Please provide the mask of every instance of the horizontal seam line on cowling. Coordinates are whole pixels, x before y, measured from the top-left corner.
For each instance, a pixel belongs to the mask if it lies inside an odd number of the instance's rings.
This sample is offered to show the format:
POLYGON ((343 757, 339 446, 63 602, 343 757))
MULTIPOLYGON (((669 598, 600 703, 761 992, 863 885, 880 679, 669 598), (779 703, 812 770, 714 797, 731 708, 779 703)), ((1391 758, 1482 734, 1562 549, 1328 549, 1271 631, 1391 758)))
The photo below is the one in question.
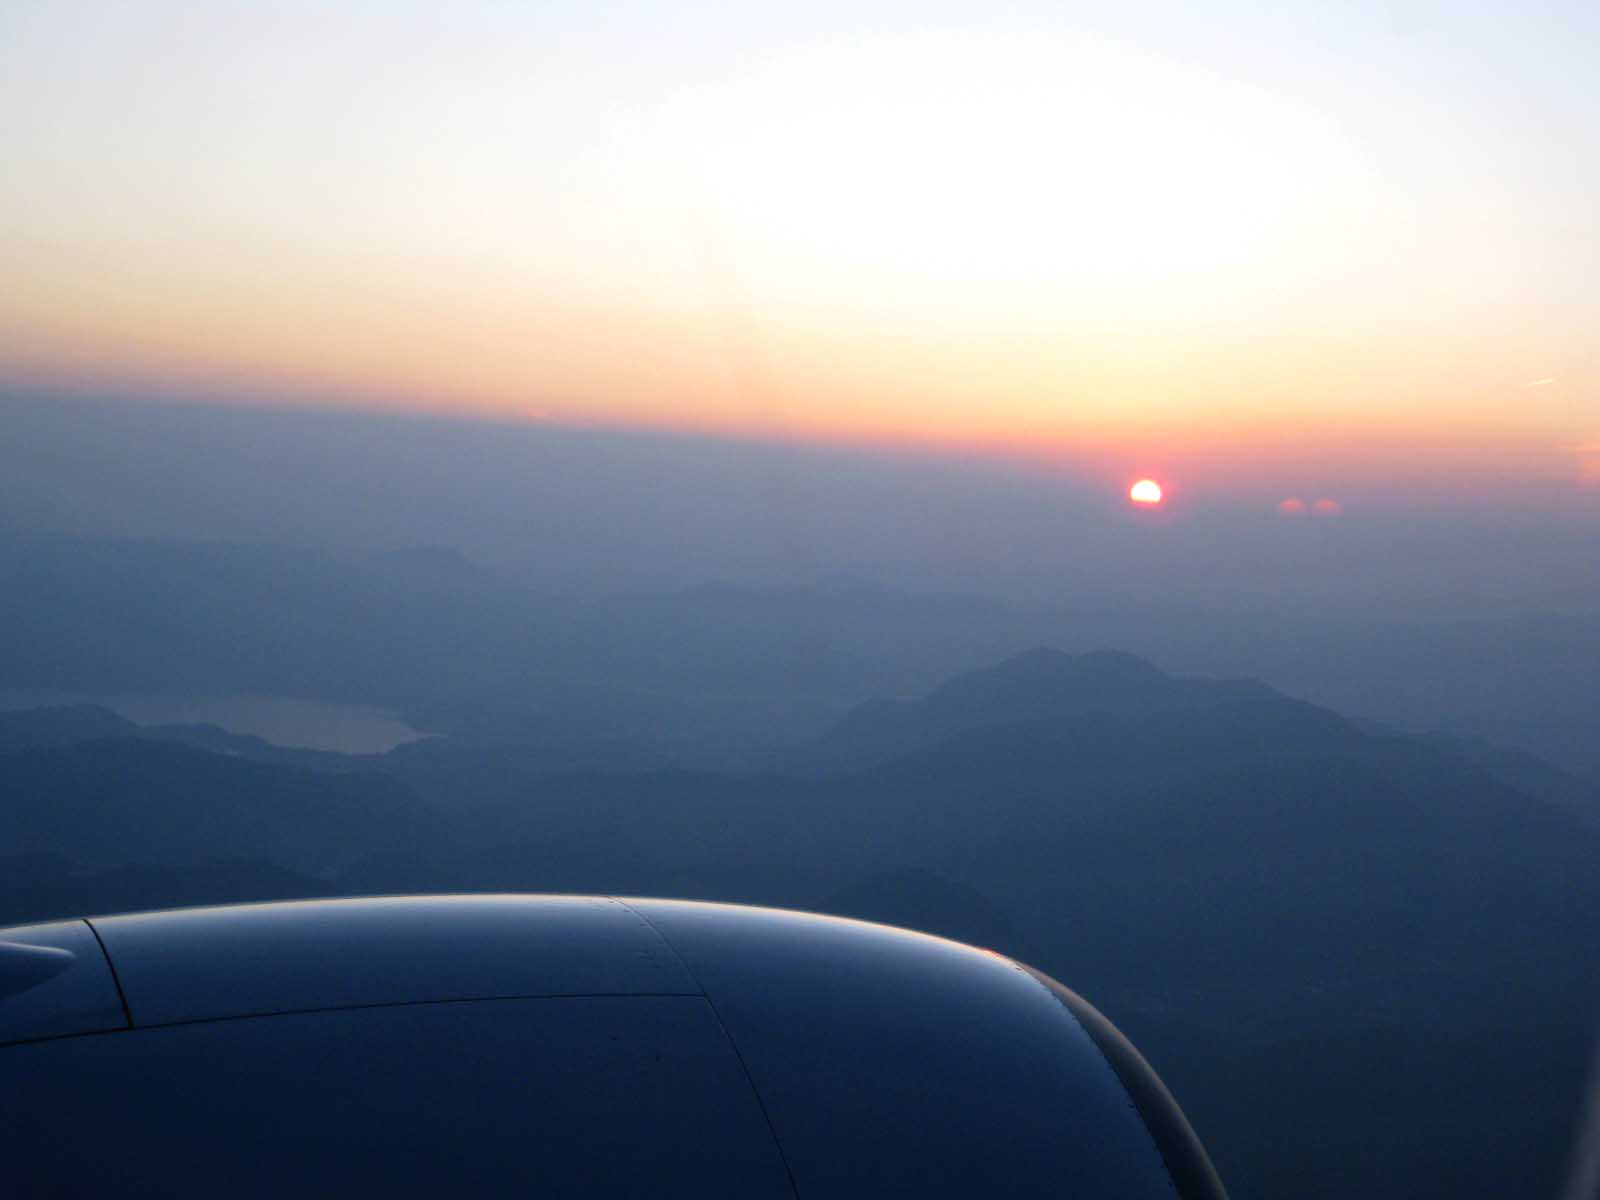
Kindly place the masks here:
MULTIPOLYGON (((636 991, 599 991, 595 992, 547 992, 334 1004, 189 1017, 158 1021, 148 1021, 123 1028, 84 1032, 88 1033, 115 1033, 179 1027, 190 1025, 319 1013, 444 1005, 540 1000, 625 999, 659 999, 663 998, 706 999, 701 993, 689 991, 640 992, 636 991)), ((58 1036, 81 1036, 76 1033, 58 1036)))
POLYGON ((131 1027, 124 1024, 42 1035, 5 1041, 0 1041, 0 1053, 16 1047, 83 1037, 88 1037, 129 1032, 131 1027))

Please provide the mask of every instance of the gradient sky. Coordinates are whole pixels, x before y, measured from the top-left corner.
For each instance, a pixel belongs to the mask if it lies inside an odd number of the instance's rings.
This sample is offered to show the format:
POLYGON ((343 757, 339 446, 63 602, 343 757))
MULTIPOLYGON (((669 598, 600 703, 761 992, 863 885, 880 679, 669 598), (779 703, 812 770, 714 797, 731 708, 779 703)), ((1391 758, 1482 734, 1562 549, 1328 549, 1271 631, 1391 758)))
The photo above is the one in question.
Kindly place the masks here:
POLYGON ((1544 502, 1593 504, 1600 485, 1600 166, 1600 8, 1589 2, 1494 4, 786 4, 0 2, 0 381, 271 402, 413 408, 538 420, 1076 453, 1114 473, 1156 473, 1178 483, 1308 467, 1537 490, 1544 502))

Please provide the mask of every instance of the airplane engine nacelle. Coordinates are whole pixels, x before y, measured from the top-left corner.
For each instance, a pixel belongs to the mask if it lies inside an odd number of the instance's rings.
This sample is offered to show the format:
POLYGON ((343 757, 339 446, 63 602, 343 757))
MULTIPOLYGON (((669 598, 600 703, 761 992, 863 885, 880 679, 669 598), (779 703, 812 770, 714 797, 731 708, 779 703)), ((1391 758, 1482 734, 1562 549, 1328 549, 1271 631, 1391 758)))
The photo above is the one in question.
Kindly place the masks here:
POLYGON ((996 954, 900 929, 800 913, 677 901, 510 895, 345 900, 180 910, 0 929, 0 1189, 13 1196, 436 1196, 734 1197, 1039 1196, 1210 1200, 1224 1193, 1194 1133, 1152 1070, 1096 1010, 1051 979, 996 954))

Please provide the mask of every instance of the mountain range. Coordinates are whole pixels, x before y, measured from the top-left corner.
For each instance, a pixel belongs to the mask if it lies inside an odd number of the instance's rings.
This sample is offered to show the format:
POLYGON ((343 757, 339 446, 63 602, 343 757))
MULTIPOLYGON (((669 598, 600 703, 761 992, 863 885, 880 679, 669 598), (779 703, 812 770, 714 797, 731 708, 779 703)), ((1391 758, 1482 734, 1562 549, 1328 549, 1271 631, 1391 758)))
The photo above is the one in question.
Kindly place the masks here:
POLYGON ((1120 646, 1188 675, 1245 675, 1268 680, 1295 696, 1411 733, 1484 738, 1600 783, 1600 612, 1511 612, 1474 619, 1310 618, 1220 611, 1161 595, 1112 597, 1093 587, 1055 589, 1026 605, 971 595, 909 591, 837 575, 782 588, 708 585, 671 593, 579 597, 550 594, 501 577, 450 550, 421 548, 347 559, 319 549, 247 543, 24 538, 0 536, 0 689, 69 693, 256 694, 359 704, 400 712, 419 730, 509 741, 629 741, 702 766, 750 765, 832 729, 840 717, 869 699, 914 700, 951 676, 983 667, 1026 645, 1120 646))
POLYGON ((1552 766, 1476 742, 1407 736, 1289 697, 1258 681, 1173 677, 1131 654, 1037 649, 947 679, 918 698, 865 701, 818 735, 738 765, 715 767, 646 745, 502 729, 426 739, 377 756, 298 751, 200 726, 138 727, 92 705, 0 715, 0 922, 161 905, 389 891, 514 890, 662 894, 824 909, 948 933, 1029 960, 1092 997, 1145 1048, 1185 1103, 1238 1196, 1410 1196, 1552 1191, 1583 1083, 1600 985, 1600 789, 1552 766))

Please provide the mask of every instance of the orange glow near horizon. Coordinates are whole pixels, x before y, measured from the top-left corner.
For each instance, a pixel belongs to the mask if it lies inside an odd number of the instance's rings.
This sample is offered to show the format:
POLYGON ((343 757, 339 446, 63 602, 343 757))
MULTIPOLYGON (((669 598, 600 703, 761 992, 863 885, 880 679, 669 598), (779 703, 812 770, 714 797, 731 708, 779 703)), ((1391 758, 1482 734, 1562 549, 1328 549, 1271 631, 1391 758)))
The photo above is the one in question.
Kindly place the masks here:
MULTIPOLYGON (((657 407, 571 392, 563 399, 512 400, 444 388, 406 387, 402 377, 376 385, 354 372, 313 372, 299 367, 243 370, 219 354, 203 365, 141 356, 144 369, 130 370, 127 357, 79 358, 69 370, 16 356, 9 372, 0 362, 0 385, 35 387, 44 395, 113 395, 120 391, 165 402, 403 414, 451 420, 499 422, 718 439, 772 441, 883 454, 974 458, 1126 489, 1125 463, 1132 457, 1180 468, 1191 490, 1214 498, 1253 489, 1293 488, 1306 478, 1324 479, 1346 489, 1404 486, 1416 503, 1455 503, 1470 496, 1513 498, 1530 484, 1558 490, 1544 493, 1567 504, 1600 501, 1600 458, 1591 442, 1561 444, 1533 431, 1461 425, 1445 434, 1402 419, 1362 430, 1334 420, 1242 420, 1230 426, 1128 414, 1033 410, 1030 420, 951 404, 843 408, 802 402, 803 393, 784 388, 775 407, 727 396, 717 405, 657 407)), ((1300 499, 1307 515, 1335 515, 1300 499)))
POLYGON ((367 265, 309 299, 304 286, 330 265, 291 257, 243 268, 197 255, 162 267, 130 251, 110 278, 59 249, 21 257, 23 285, 0 294, 0 381, 173 392, 213 402, 406 411, 469 419, 514 420, 970 454, 1044 463, 1070 460, 1109 480, 1130 456, 1182 464, 1189 479, 1247 475, 1297 488, 1294 473, 1329 463, 1357 478, 1403 472, 1429 488, 1467 479, 1579 479, 1592 472, 1592 430, 1572 424, 1581 385, 1566 380, 1528 392, 1495 362, 1512 351, 1382 333, 1351 357, 1336 337, 1311 329, 1276 328, 1271 357, 1256 362, 1263 331, 1218 329, 1199 345, 1141 341, 1106 316, 1081 318, 1075 340, 980 322, 956 337, 956 320, 927 322, 885 311, 847 326, 760 309, 737 321, 726 311, 650 309, 615 296, 522 294, 445 272, 421 286, 392 263, 367 265), (1437 399, 1400 406, 1385 402, 1395 388, 1437 399))
POLYGON ((1432 176, 1443 141, 1418 124, 1367 121, 1364 90, 1331 105, 1283 81, 1065 30, 923 28, 722 50, 720 23, 702 32, 709 61, 664 56, 649 36, 610 27, 566 50, 512 8, 472 9, 450 25, 320 9, 305 26, 205 5, 177 24, 107 5, 94 43, 48 8, 0 51, 0 128, 12 153, 0 210, 0 382, 170 393, 196 401, 342 408, 975 455, 1086 474, 1111 492, 1129 461, 1181 474, 1185 491, 1241 484, 1281 498, 1379 477, 1439 493, 1557 483, 1593 499, 1600 371, 1588 346, 1598 315, 1546 238, 1501 190, 1507 175, 1490 153, 1432 176))

